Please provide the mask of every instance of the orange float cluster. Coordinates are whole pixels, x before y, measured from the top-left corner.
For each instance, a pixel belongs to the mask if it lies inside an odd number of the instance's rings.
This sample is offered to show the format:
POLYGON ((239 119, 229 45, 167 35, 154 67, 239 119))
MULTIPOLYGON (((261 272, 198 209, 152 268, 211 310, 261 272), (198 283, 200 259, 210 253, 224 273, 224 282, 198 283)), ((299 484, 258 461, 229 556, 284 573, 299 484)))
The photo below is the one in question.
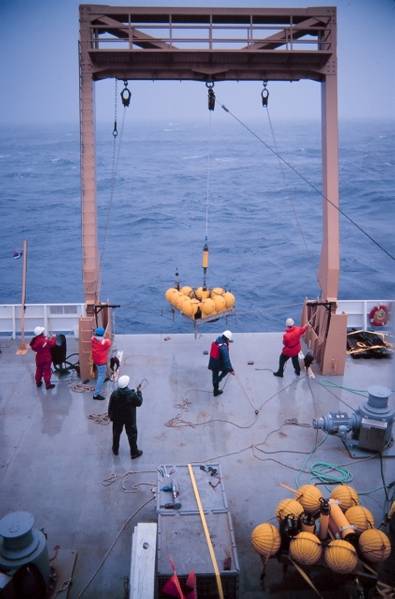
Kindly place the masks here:
POLYGON ((230 292, 218 287, 210 289, 201 287, 194 289, 188 286, 185 286, 178 289, 174 287, 168 289, 165 293, 165 298, 171 305, 175 309, 181 312, 185 316, 194 320, 202 319, 206 319, 224 314, 233 310, 236 302, 235 296, 230 292))
POLYGON ((332 492, 329 499, 325 499, 320 488, 313 485, 304 485, 295 491, 295 497, 281 500, 276 508, 276 515, 279 525, 277 527, 269 523, 262 523, 255 527, 251 536, 251 541, 254 548, 262 557, 263 562, 276 555, 286 554, 300 565, 309 566, 319 563, 340 574, 349 574, 356 570, 359 560, 365 560, 373 564, 384 561, 389 557, 391 550, 390 540, 384 532, 376 528, 373 516, 369 510, 360 504, 359 496, 355 489, 347 485, 338 485, 332 492))

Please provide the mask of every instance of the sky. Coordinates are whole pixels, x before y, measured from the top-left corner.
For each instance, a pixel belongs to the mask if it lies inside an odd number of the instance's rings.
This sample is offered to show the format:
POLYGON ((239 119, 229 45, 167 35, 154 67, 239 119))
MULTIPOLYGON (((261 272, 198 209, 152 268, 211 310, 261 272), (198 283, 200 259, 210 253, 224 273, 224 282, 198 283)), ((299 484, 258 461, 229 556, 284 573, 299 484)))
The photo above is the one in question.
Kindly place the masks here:
MULTIPOLYGON (((79 0, 0 0, 0 16, 2 27, 0 42, 2 89, 0 96, 0 125, 26 124, 38 125, 79 122, 78 72, 79 0)), ((340 119, 361 118, 395 119, 395 0, 281 1, 234 0, 196 1, 156 0, 139 2, 94 2, 100 4, 146 6, 187 6, 276 7, 336 6, 338 22, 338 91, 340 119)), ((137 118, 173 120, 206 118, 207 106, 207 91, 201 82, 157 82, 130 82, 133 109, 137 118)), ((312 81, 294 82, 269 82, 271 115, 274 120, 320 118, 320 84, 312 81)), ((253 117, 261 112, 260 94, 263 82, 225 82, 216 84, 217 99, 239 113, 253 117)), ((113 81, 108 80, 95 83, 97 123, 113 121, 114 87, 113 81)))

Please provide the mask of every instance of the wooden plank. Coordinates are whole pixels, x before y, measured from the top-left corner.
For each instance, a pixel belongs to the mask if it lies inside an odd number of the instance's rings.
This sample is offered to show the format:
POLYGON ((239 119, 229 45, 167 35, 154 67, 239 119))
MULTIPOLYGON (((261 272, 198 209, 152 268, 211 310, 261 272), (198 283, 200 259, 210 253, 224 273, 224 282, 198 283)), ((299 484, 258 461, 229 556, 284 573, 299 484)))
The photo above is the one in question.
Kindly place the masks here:
POLYGON ((157 523, 138 523, 134 530, 132 543, 131 556, 131 562, 129 592, 129 599, 154 599, 155 589, 155 567, 156 553, 157 523))
POLYGON ((77 552, 73 550, 68 550, 60 548, 56 550, 56 555, 54 559, 51 563, 51 567, 55 570, 56 580, 56 585, 49 597, 59 599, 68 599, 69 595, 69 591, 72 583, 72 578, 77 556, 77 552))

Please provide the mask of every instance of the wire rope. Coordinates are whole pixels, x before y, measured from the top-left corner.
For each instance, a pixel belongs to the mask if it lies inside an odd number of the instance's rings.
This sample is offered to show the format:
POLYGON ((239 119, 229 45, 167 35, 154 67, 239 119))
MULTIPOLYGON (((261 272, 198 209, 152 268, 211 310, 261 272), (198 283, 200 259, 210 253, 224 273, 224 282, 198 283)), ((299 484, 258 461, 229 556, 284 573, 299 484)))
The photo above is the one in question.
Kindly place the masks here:
POLYGON ((211 194, 211 155, 212 147, 211 149, 212 139, 212 111, 209 111, 209 126, 208 130, 207 153, 207 166, 206 189, 205 216, 205 240, 208 241, 208 231, 209 209, 209 202, 211 194))
MULTIPOLYGON (((293 212, 295 220, 304 244, 306 252, 309 251, 303 229, 296 210, 295 202, 291 201, 291 208, 293 212)), ((278 146, 276 137, 274 131, 270 114, 269 108, 270 107, 266 106, 266 111, 268 119, 269 127, 270 129, 274 147, 277 153, 279 154, 278 146)), ((284 188, 286 185, 286 178, 284 168, 282 161, 278 158, 279 162, 280 170, 283 182, 284 188)))
POLYGON ((106 552, 95 571, 91 577, 83 588, 79 593, 77 599, 80 599, 84 594, 99 572, 113 549, 122 533, 133 518, 148 504, 155 499, 155 496, 151 497, 137 508, 127 519, 122 526, 118 532, 114 540, 106 552))
MULTIPOLYGON (((104 263, 103 262, 107 246, 109 228, 114 197, 116 186, 121 148, 124 130, 127 106, 124 106, 122 116, 121 127, 119 135, 117 129, 117 80, 115 80, 114 120, 113 140, 112 149, 111 169, 110 192, 110 197, 107 209, 103 237, 103 242, 100 257, 100 264, 104 263)), ((100 268, 98 284, 98 288, 101 292, 102 282, 101 270, 100 268)))
POLYGON ((231 116, 243 127, 250 133, 271 152, 276 156, 301 179, 315 191, 329 204, 339 212, 345 218, 373 243, 390 258, 395 261, 395 256, 392 254, 381 244, 353 219, 338 206, 334 203, 313 183, 280 154, 274 149, 236 115, 223 104, 221 106, 223 110, 231 116))

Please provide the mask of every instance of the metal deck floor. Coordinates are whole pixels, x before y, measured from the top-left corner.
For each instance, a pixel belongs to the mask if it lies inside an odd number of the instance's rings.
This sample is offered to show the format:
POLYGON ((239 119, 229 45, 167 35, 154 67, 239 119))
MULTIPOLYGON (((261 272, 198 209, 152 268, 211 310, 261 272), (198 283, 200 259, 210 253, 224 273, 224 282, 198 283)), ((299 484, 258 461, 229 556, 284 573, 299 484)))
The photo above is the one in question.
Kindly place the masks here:
MULTIPOLYGON (((34 383, 34 356, 30 350, 25 356, 15 356, 17 343, 2 340, 0 360, 0 517, 11 511, 26 510, 35 515, 35 528, 45 528, 50 552, 55 545, 79 552, 69 596, 76 599, 84 589, 83 598, 124 598, 124 578, 129 575, 132 530, 138 521, 156 521, 156 502, 151 500, 132 520, 131 515, 151 497, 155 486, 157 465, 217 462, 221 464, 225 489, 234 527, 240 566, 240 599, 251 599, 276 595, 260 588, 260 559, 250 545, 250 533, 257 524, 272 519, 278 501, 291 495, 279 483, 296 487, 297 468, 308 469, 313 462, 321 460, 348 467, 353 476, 352 484, 360 493, 377 490, 361 497, 362 503, 371 510, 379 523, 382 519, 384 498, 379 459, 352 460, 338 437, 329 435, 311 457, 291 451, 310 452, 315 446, 317 432, 310 427, 285 424, 289 418, 310 426, 313 418, 338 410, 352 412, 340 399, 356 409, 366 399, 344 388, 366 390, 370 385, 381 384, 393 389, 393 360, 347 360, 345 377, 331 377, 330 381, 345 388, 324 387, 327 377, 295 377, 290 360, 283 380, 273 377, 281 347, 281 333, 234 334, 231 356, 236 375, 226 377, 224 394, 214 399, 206 352, 216 334, 203 334, 196 341, 192 335, 116 335, 113 347, 124 352, 122 373, 130 375, 134 386, 145 377, 144 402, 137 412, 140 447, 145 451, 140 459, 131 462, 125 433, 121 436, 120 455, 114 458, 111 451, 111 426, 96 423, 88 416, 106 412, 107 402, 92 401, 92 393, 72 391, 75 375, 59 379, 54 390, 37 389, 34 383), (136 493, 124 492, 122 482, 129 490, 134 482, 150 483, 138 487, 136 493), (114 546, 91 584, 86 586, 114 542, 114 546), (112 484, 105 486, 102 482, 111 474, 118 475, 112 484), (263 454, 252 446, 258 446, 271 454, 263 454), (135 473, 122 478, 129 470, 135 473)), ((386 482, 394 478, 394 459, 383 460, 386 482)), ((76 341, 68 338, 68 354, 75 352, 76 341)), ((309 482, 310 475, 301 473, 298 484, 309 482)), ((107 398, 112 390, 112 383, 107 383, 107 398)), ((318 440, 324 440, 325 434, 319 431, 318 440)), ((307 586, 303 596, 310 596, 307 586)))

